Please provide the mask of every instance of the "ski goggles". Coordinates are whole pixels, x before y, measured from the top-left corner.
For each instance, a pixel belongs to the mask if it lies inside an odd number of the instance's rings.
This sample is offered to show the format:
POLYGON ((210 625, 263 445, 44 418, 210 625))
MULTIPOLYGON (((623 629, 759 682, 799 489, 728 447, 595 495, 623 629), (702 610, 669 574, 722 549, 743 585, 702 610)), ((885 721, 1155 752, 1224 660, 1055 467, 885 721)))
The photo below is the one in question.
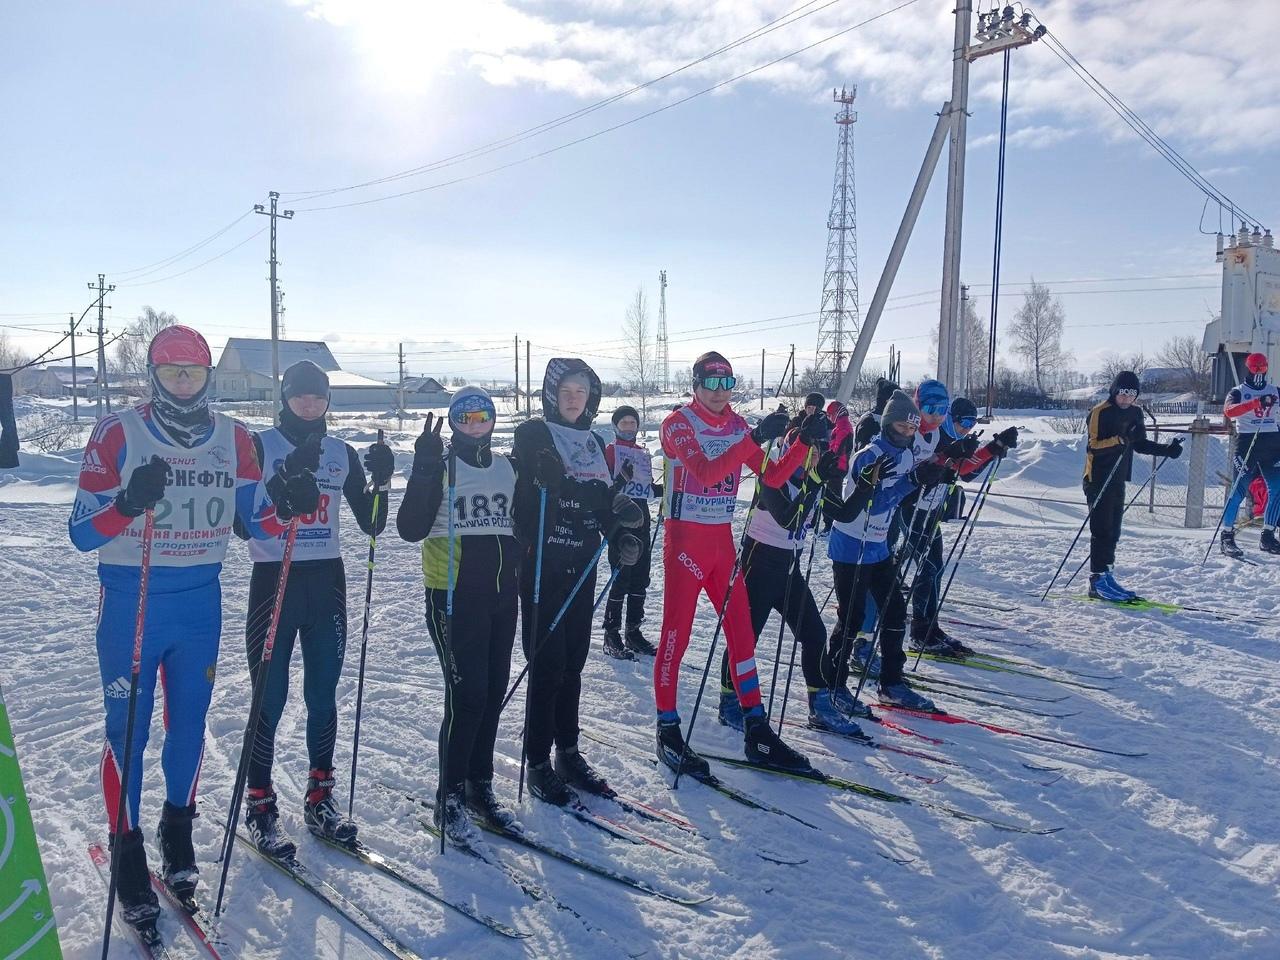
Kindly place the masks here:
POLYGON ((460 425, 473 424, 482 424, 491 421, 493 417, 490 411, 485 409, 459 411, 452 415, 453 422, 460 425))
POLYGON ((977 422, 977 417, 973 416, 967 416, 955 419, 956 425, 963 429, 970 430, 976 426, 977 422))
POLYGON ((208 380, 209 374, 209 368, 201 365, 164 363, 154 365, 154 373, 159 382, 167 388, 178 383, 183 376, 197 389, 202 388, 208 380))
POLYGON ((1139 394, 1139 390, 1134 388, 1121 388, 1116 391, 1116 397, 1126 397, 1134 400, 1139 394))
POLYGON ((949 401, 920 402, 919 409, 925 414, 932 416, 945 416, 949 409, 950 405, 949 401))
POLYGON ((710 390, 731 390, 738 384, 738 377, 731 375, 713 375, 702 377, 699 382, 700 387, 710 390))

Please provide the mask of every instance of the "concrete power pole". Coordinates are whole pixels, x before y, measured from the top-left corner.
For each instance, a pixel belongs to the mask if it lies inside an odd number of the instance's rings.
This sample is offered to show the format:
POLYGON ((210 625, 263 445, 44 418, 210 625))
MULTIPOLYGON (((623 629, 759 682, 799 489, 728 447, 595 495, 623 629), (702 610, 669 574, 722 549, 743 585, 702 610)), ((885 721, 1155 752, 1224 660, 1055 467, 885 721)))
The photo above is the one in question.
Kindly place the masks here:
POLYGON ((398 358, 398 369, 399 373, 397 397, 398 416, 399 430, 403 431, 403 422, 405 410, 404 399, 405 365, 404 357, 403 342, 399 343, 398 358))
POLYGON ((957 364, 957 321, 959 313, 959 282, 963 213, 965 163, 967 136, 967 108, 969 77, 968 41, 972 33, 972 0, 956 0, 952 87, 950 106, 951 115, 941 302, 939 326, 937 378, 945 384, 954 386, 957 364))
POLYGON ((104 325, 104 301, 106 294, 115 290, 115 285, 105 285, 105 275, 99 273, 96 284, 92 282, 87 284, 89 289, 98 291, 97 304, 98 309, 97 352, 97 363, 99 388, 97 397, 96 416, 101 419, 105 395, 106 412, 111 413, 105 354, 104 337, 106 332, 104 325))
POLYGON ((272 373, 275 395, 279 394, 280 382, 279 357, 280 323, 280 307, 277 271, 277 219, 292 219, 295 211, 289 210, 278 211, 279 192, 269 191, 269 209, 261 204, 254 204, 255 213, 270 216, 269 264, 270 304, 271 309, 272 373))

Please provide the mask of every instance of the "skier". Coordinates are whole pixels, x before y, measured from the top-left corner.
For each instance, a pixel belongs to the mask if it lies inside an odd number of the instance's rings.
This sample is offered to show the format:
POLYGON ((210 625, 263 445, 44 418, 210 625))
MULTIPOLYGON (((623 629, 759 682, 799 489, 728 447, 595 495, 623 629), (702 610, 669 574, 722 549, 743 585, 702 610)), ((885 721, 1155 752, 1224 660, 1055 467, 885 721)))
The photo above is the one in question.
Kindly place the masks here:
POLYGON ((1135 402, 1140 392, 1139 377, 1127 369, 1116 374, 1107 399, 1092 408, 1087 418, 1087 443, 1083 487, 1090 509, 1090 598, 1128 603, 1139 598, 1137 594, 1124 588, 1116 581, 1112 572, 1125 502, 1125 485, 1131 476, 1132 454, 1157 455, 1177 459, 1182 450, 1180 437, 1168 445, 1152 442, 1146 438, 1143 409, 1135 402))
MULTIPOLYGON (((260 668, 266 636, 271 622, 286 537, 250 541, 248 548, 254 563, 250 584, 245 633, 249 669, 255 683, 266 683, 254 735, 246 782, 246 827, 255 844, 268 855, 287 860, 296 853, 296 845, 280 828, 276 793, 271 782, 276 730, 287 702, 290 662, 296 642, 301 646, 309 776, 303 804, 304 824, 315 835, 349 845, 356 840, 357 824, 341 813, 330 795, 335 784, 333 757, 337 732, 336 688, 341 674, 347 638, 346 581, 339 537, 340 498, 345 498, 358 527, 367 535, 381 534, 387 520, 387 497, 380 498, 378 516, 373 516, 373 496, 356 450, 341 440, 326 434, 326 415, 330 401, 329 380, 325 371, 308 359, 287 367, 282 377, 279 425, 253 435, 256 452, 268 476, 267 493, 275 495, 279 468, 288 457, 300 458, 316 475, 320 490, 318 509, 301 514, 270 661, 264 677, 260 668)), ((394 455, 386 443, 373 443, 363 457, 375 487, 387 486, 394 470, 394 455)))
POLYGON ((879 431, 883 411, 886 404, 894 392, 900 389, 899 384, 882 377, 877 379, 875 404, 871 410, 860 416, 854 425, 853 449, 860 450, 866 446, 879 431))
POLYGON ((1240 505, 1251 479, 1261 478, 1265 485, 1267 506, 1263 515, 1263 529, 1259 544, 1261 551, 1280 555, 1280 544, 1275 534, 1280 517, 1280 423, 1277 419, 1276 403, 1280 396, 1276 385, 1267 382, 1268 362, 1265 353, 1250 353, 1245 360, 1246 374, 1242 382, 1229 392, 1224 405, 1224 415, 1234 421, 1232 460, 1235 467, 1235 478, 1225 510, 1219 545, 1223 554, 1235 558, 1244 556, 1235 541, 1234 527, 1240 505))
MULTIPOLYGON (((938 482, 945 468, 931 459, 936 438, 916 447, 916 436, 924 418, 912 398, 898 389, 883 407, 880 433, 853 456, 842 495, 832 495, 823 507, 836 521, 828 542, 837 599, 837 621, 830 635, 823 673, 837 706, 852 716, 855 710, 865 710, 847 688, 849 648, 854 634, 863 618, 868 599, 873 599, 880 613, 880 665, 878 669, 878 697, 880 702, 929 711, 935 710, 933 702, 910 688, 903 675, 906 604, 897 583, 897 568, 887 541, 900 501, 917 488, 938 482)), ((935 396, 931 417, 941 421, 935 396)), ((935 393, 931 386, 924 396, 935 393)))
MULTIPOLYGON (((649 500, 662 497, 662 484, 652 481, 652 454, 636 440, 641 419, 634 407, 624 405, 617 408, 611 417, 616 438, 605 447, 605 458, 616 486, 621 483, 621 491, 633 500, 643 513, 643 525, 635 531, 642 545, 641 556, 635 564, 620 568, 610 589, 604 616, 604 651, 610 656, 625 660, 635 660, 637 655, 654 656, 657 650, 640 632, 651 569, 649 500), (626 605, 625 638, 622 631, 624 597, 626 605)), ((619 544, 611 541, 608 552, 610 567, 619 568, 619 544)))
POLYGON ((664 543, 664 605, 661 635, 654 670, 658 758, 673 770, 698 776, 709 775, 709 764, 685 745, 677 709, 678 676, 700 592, 705 591, 723 618, 723 629, 732 665, 732 680, 744 713, 744 746, 747 759, 788 769, 808 770, 809 762, 777 737, 763 712, 754 657, 756 639, 738 565, 731 525, 743 466, 747 466, 780 486, 809 452, 807 446, 797 442, 788 454, 765 469, 759 444, 778 439, 787 429, 788 415, 781 411, 768 415, 753 429, 728 404, 737 381, 730 364, 720 353, 707 352, 693 364, 693 400, 667 417, 660 431, 666 462, 666 531, 664 543))
POLYGON ((398 533, 408 542, 421 542, 426 598, 426 620, 448 687, 439 735, 441 777, 434 817, 451 844, 472 847, 479 836, 467 810, 498 829, 520 829, 514 814, 498 800, 493 787, 493 757, 502 700, 509 679, 518 608, 518 576, 522 554, 515 538, 512 513, 519 466, 490 446, 497 411, 489 395, 479 387, 467 386, 455 393, 446 415, 452 433, 447 453, 440 432, 446 420, 429 414, 416 444, 412 470, 396 519, 398 533), (449 578, 449 522, 440 509, 448 498, 453 508, 453 617, 445 648, 449 578), (454 457, 455 485, 450 497, 447 458, 454 457))
POLYGON ((604 441, 590 429, 601 399, 601 382, 593 370, 578 358, 553 358, 548 364, 543 383, 543 417, 527 420, 514 430, 514 456, 518 464, 536 464, 535 472, 519 472, 515 489, 514 519, 518 538, 526 545, 520 582, 522 643, 529 666, 525 739, 530 792, 537 798, 561 806, 575 800, 573 786, 597 795, 614 795, 606 780, 589 764, 579 751, 579 704, 582 671, 590 649, 595 578, 594 563, 602 535, 619 541, 619 561, 625 568, 639 560, 643 547, 633 530, 643 527, 644 513, 628 495, 613 492, 604 441), (555 630, 548 633, 552 616, 563 605, 588 564, 591 569, 555 630), (539 550, 542 555, 538 634, 533 635, 535 577, 539 550), (546 491, 546 517, 541 544, 537 535, 540 510, 539 488, 546 491), (550 756, 553 742, 556 749, 554 768, 550 756))
POLYGON ((788 427, 789 431, 798 429, 805 419, 823 410, 826 400, 822 393, 818 391, 813 391, 806 396, 803 407, 790 421, 788 427))
POLYGON ((85 449, 68 532, 79 551, 99 551, 100 604, 97 625, 97 649, 107 721, 100 773, 112 845, 119 843, 118 893, 124 919, 139 928, 153 927, 160 908, 151 886, 139 815, 145 753, 158 673, 165 699, 165 743, 161 758, 167 794, 158 829, 162 878, 181 895, 192 895, 198 876, 191 836, 207 709, 211 696, 221 628, 220 570, 235 516, 254 538, 276 536, 289 516, 315 508, 319 493, 314 477, 295 460, 284 464, 274 508, 260 493, 261 474, 248 429, 208 407, 208 392, 212 361, 205 338, 189 327, 174 325, 159 332, 148 346, 147 363, 152 399, 99 420, 85 449), (143 550, 144 512, 155 511, 133 742, 128 745, 130 772, 123 813, 123 833, 116 836, 135 627, 143 550))

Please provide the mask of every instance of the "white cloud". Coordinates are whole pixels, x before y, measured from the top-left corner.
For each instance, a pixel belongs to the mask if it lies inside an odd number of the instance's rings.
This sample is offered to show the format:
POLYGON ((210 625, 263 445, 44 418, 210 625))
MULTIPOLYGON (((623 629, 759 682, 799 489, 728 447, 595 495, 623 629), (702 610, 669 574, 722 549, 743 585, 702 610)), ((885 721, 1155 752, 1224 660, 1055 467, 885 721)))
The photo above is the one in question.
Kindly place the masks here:
MULTIPOLYGON (((1006 138, 1008 145, 1017 145, 1032 148, 1044 148, 1060 142, 1073 136, 1078 132, 1074 129, 1059 126, 1043 125, 1030 125, 1009 131, 1006 138)), ((998 143, 998 134, 993 133, 971 138, 968 145, 972 149, 978 149, 998 143)))

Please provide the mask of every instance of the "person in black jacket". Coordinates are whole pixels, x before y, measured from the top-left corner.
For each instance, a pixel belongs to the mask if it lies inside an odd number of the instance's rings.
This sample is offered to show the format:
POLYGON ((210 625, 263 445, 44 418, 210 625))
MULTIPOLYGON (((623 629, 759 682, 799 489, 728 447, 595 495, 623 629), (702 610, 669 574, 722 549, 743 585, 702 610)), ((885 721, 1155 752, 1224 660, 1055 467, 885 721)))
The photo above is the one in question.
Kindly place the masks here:
POLYGON ((606 780, 585 761, 578 748, 581 675, 590 647, 597 553, 602 536, 619 541, 619 562, 626 567, 637 562, 643 546, 630 530, 643 526, 644 512, 628 495, 615 492, 604 452, 606 443, 590 429, 602 397, 600 380, 586 363, 576 358, 553 358, 548 364, 543 383, 543 417, 528 420, 515 428, 513 451, 517 463, 550 464, 537 470, 542 484, 522 470, 516 479, 514 516, 517 536, 525 547, 520 580, 522 645, 529 663, 527 720, 525 737, 530 793, 544 801, 563 806, 576 798, 572 786, 602 796, 614 795, 606 780), (536 637, 532 632, 534 583, 539 548, 542 552, 542 572, 536 637), (588 566, 590 571, 553 632, 551 622, 588 566), (546 491, 546 513, 541 545, 538 540, 541 489, 546 491), (557 749, 553 768, 550 755, 553 743, 557 749))
POLYGON ((886 404, 895 391, 900 389, 899 384, 884 378, 878 378, 877 383, 877 392, 875 404, 872 410, 861 415, 855 424, 852 450, 859 450, 866 446, 880 432, 881 418, 886 404))
POLYGON ((1087 440, 1083 488, 1090 507, 1090 597, 1119 602, 1133 602, 1139 596, 1117 583, 1112 572, 1125 502, 1126 482, 1130 479, 1133 454, 1154 455, 1175 459, 1181 455, 1181 438, 1167 445, 1152 442, 1146 437, 1143 411, 1136 401, 1141 389, 1138 376, 1133 371, 1121 371, 1115 377, 1106 400, 1091 409, 1087 421, 1087 440))

